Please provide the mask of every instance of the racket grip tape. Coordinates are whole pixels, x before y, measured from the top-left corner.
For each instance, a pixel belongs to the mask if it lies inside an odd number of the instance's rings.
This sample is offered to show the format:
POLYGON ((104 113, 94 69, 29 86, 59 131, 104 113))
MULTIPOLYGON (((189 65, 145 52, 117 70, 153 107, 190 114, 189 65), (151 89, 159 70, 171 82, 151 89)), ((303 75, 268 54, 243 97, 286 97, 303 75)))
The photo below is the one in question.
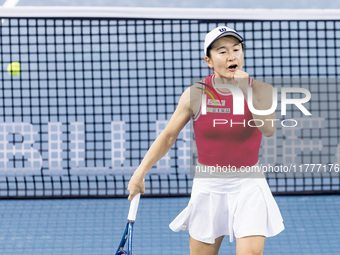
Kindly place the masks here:
POLYGON ((132 221, 133 222, 135 221, 138 208, 140 197, 141 194, 140 193, 136 195, 132 200, 130 204, 130 207, 128 217, 128 221, 132 221))

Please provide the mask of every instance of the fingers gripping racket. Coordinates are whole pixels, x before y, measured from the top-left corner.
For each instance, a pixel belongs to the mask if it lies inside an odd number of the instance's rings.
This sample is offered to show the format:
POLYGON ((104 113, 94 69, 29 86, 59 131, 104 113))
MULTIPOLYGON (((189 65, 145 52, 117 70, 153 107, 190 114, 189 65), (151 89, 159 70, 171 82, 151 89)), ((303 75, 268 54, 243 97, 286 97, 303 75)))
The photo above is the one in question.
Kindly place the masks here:
POLYGON ((139 202, 141 193, 140 195, 140 193, 135 196, 131 202, 128 216, 127 220, 127 224, 122 238, 119 246, 115 254, 116 255, 122 255, 126 254, 128 255, 132 255, 132 241, 133 227, 136 217, 139 202), (127 251, 123 250, 126 243, 127 241, 127 251))

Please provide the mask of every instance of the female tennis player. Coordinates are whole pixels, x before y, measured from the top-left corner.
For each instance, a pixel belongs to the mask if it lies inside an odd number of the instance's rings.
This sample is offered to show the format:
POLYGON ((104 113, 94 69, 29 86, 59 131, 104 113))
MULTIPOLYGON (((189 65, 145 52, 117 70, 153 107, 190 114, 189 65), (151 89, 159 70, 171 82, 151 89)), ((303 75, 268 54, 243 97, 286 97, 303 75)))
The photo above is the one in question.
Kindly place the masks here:
POLYGON ((231 243, 236 236, 236 255, 253 254, 263 254, 265 238, 276 235, 284 229, 283 221, 281 214, 262 173, 258 174, 258 166, 259 150, 262 136, 272 136, 276 128, 275 121, 267 121, 276 119, 275 113, 267 115, 257 115, 249 111, 248 92, 252 91, 252 106, 258 110, 266 110, 272 107, 272 85, 251 79, 248 74, 242 70, 244 61, 243 38, 235 30, 222 26, 214 29, 206 35, 204 49, 206 62, 214 74, 191 86, 185 90, 180 99, 177 107, 166 128, 157 138, 149 149, 141 163, 133 175, 128 186, 130 200, 138 193, 144 194, 145 190, 143 179, 150 168, 168 152, 175 142, 179 133, 192 117, 197 148, 198 160, 190 200, 187 207, 171 222, 170 227, 173 231, 188 230, 190 237, 190 250, 192 255, 217 255, 224 236, 228 235, 231 243), (244 114, 234 114, 233 100, 236 100, 233 91, 234 86, 244 95, 244 114), (208 169, 214 169, 214 178, 208 178, 200 173, 197 169, 208 169), (246 167, 253 170, 245 173, 246 167), (230 84, 224 88, 222 84, 230 84))

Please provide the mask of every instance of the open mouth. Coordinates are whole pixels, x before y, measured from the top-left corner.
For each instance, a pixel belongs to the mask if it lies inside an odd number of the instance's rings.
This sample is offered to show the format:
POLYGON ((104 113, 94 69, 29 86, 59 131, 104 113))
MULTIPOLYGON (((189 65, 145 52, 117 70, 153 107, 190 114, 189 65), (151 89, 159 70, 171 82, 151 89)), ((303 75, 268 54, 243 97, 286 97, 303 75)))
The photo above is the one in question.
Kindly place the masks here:
POLYGON ((237 67, 236 63, 235 65, 230 65, 228 68, 229 71, 235 71, 237 67))

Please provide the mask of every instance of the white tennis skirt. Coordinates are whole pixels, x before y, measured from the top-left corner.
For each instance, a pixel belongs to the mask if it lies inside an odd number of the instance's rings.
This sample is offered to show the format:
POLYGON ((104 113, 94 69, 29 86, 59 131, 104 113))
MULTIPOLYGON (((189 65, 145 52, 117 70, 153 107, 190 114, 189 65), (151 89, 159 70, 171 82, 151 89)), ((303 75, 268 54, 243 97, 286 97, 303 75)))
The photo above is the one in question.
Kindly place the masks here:
POLYGON ((195 178, 193 184, 191 198, 187 206, 169 225, 170 229, 176 232, 183 230, 188 230, 191 237, 199 241, 212 244, 215 243, 215 239, 221 236, 229 235, 230 242, 233 242, 233 235, 237 238, 256 235, 268 237, 274 236, 284 230, 283 220, 279 209, 273 197, 265 178, 195 178))

